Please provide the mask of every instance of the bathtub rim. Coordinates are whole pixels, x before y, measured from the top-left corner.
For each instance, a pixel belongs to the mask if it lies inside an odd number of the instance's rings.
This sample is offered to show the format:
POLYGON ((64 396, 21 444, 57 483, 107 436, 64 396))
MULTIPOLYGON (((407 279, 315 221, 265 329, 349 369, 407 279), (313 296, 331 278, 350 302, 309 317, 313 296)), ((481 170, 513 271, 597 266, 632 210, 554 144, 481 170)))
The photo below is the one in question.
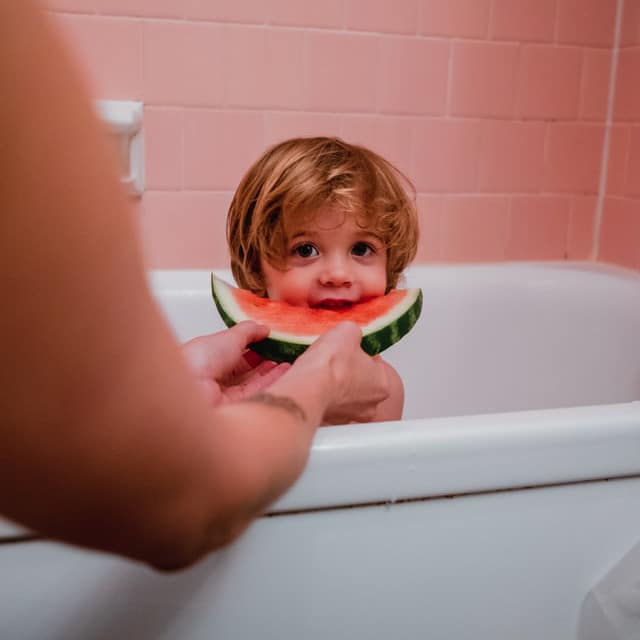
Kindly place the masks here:
POLYGON ((416 500, 618 478, 640 475, 640 401, 626 403, 408 420, 375 424, 323 427, 317 431, 307 467, 295 485, 268 509, 270 514, 416 500))
MULTIPOLYGON (((515 490, 640 476, 640 401, 625 403, 438 418, 414 419, 394 422, 320 427, 315 434, 307 466, 293 486, 266 510, 264 516, 287 515, 312 511, 357 507, 515 490)), ((32 533, 29 529, 0 517, 0 540, 32 533)))

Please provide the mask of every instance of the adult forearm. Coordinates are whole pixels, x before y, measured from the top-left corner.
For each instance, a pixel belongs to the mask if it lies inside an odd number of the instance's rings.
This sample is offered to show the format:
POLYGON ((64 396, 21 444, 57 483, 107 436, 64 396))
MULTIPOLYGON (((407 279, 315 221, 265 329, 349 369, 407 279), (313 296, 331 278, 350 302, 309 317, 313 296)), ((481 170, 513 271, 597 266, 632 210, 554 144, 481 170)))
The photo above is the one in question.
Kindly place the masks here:
MULTIPOLYGON (((11 421, 21 433, 0 451, 2 486, 0 493, 0 511, 46 536, 135 558, 160 568, 173 569, 189 565, 204 554, 229 542, 288 488, 304 470, 315 428, 323 414, 322 376, 312 380, 291 370, 270 393, 279 398, 291 398, 303 411, 289 410, 276 403, 247 401, 211 408, 183 361, 172 337, 150 308, 150 318, 143 313, 138 324, 130 317, 128 341, 111 347, 111 366, 107 366, 98 336, 89 342, 96 351, 91 358, 78 357, 85 351, 52 354, 47 363, 67 379, 59 387, 75 390, 56 414, 49 410, 51 403, 40 404, 52 392, 39 384, 30 404, 30 416, 14 406, 11 421)), ((96 321, 96 333, 111 333, 108 328, 96 321)))
MULTIPOLYGON (((143 559, 160 568, 179 568, 192 563, 204 554, 229 543, 293 484, 304 470, 316 429, 322 418, 333 389, 329 370, 315 361, 290 371, 264 393, 245 401, 223 405, 211 411, 209 431, 197 433, 186 452, 190 459, 186 484, 173 505, 169 500, 157 515, 147 513, 141 522, 158 522, 153 534, 158 542, 157 550, 147 546, 143 559), (183 514, 179 520, 175 520, 175 513, 183 514), (196 442, 198 435, 205 436, 196 442)), ((158 501, 154 499, 148 507, 153 511, 158 501)), ((176 470, 176 476, 180 478, 184 471, 176 470)))

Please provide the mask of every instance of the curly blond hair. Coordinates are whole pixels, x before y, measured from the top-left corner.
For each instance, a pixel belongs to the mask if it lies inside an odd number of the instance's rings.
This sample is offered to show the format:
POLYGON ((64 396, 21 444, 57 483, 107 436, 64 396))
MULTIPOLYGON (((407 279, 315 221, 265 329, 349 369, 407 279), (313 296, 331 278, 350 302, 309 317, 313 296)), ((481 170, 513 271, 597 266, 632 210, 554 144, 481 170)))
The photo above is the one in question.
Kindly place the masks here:
POLYGON ((227 240, 231 257, 231 270, 239 286, 266 297, 266 285, 261 266, 263 260, 276 267, 284 269, 287 252, 286 223, 294 216, 311 214, 326 206, 337 206, 343 211, 356 214, 359 224, 368 228, 383 240, 386 250, 387 291, 395 287, 403 271, 415 256, 418 238, 418 222, 413 184, 389 162, 369 149, 332 137, 292 138, 271 147, 251 166, 240 182, 229 208, 227 220, 227 240))

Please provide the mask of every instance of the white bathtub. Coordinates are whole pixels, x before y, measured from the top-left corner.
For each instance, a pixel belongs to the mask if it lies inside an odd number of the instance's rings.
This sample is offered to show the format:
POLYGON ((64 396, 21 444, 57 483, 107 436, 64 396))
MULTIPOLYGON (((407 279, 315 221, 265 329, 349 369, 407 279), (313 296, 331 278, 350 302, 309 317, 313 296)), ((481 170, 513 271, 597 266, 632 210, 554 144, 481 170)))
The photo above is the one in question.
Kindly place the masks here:
MULTIPOLYGON (((423 315, 412 333, 386 353, 405 381, 407 400, 404 422, 327 428, 318 431, 308 467, 299 482, 232 546, 179 575, 163 575, 136 564, 47 542, 0 544, 0 638, 37 640, 155 639, 396 639, 565 640, 575 637, 580 604, 594 583, 640 539, 640 311, 640 276, 616 269, 579 264, 519 265, 413 268, 408 273, 407 286, 422 286, 425 296, 423 315)), ((220 328, 209 294, 209 272, 155 272, 151 283, 180 339, 220 328)), ((17 531, 6 523, 0 535, 11 536, 17 531)))

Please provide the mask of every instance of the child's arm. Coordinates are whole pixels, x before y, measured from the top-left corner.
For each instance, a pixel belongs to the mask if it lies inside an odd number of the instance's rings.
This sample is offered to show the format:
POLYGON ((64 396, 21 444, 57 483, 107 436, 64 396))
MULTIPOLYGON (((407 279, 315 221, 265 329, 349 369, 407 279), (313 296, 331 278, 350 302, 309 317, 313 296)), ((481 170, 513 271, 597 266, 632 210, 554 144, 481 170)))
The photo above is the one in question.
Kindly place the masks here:
MULTIPOLYGON (((393 421, 401 419, 404 405, 404 388, 402 380, 395 369, 380 357, 375 358, 383 365, 387 380, 389 395, 386 399, 378 404, 373 415, 367 422, 371 423, 376 422, 393 421)), ((327 420, 320 426, 328 426, 346 424, 340 421, 327 420)), ((349 423, 360 422, 361 421, 353 421, 349 423)))
POLYGON ((383 360, 381 360, 384 366, 388 381, 390 393, 388 398, 380 403, 377 407, 376 414, 372 422, 392 421, 401 419, 404 405, 404 388, 402 380, 396 370, 390 364, 383 360))

